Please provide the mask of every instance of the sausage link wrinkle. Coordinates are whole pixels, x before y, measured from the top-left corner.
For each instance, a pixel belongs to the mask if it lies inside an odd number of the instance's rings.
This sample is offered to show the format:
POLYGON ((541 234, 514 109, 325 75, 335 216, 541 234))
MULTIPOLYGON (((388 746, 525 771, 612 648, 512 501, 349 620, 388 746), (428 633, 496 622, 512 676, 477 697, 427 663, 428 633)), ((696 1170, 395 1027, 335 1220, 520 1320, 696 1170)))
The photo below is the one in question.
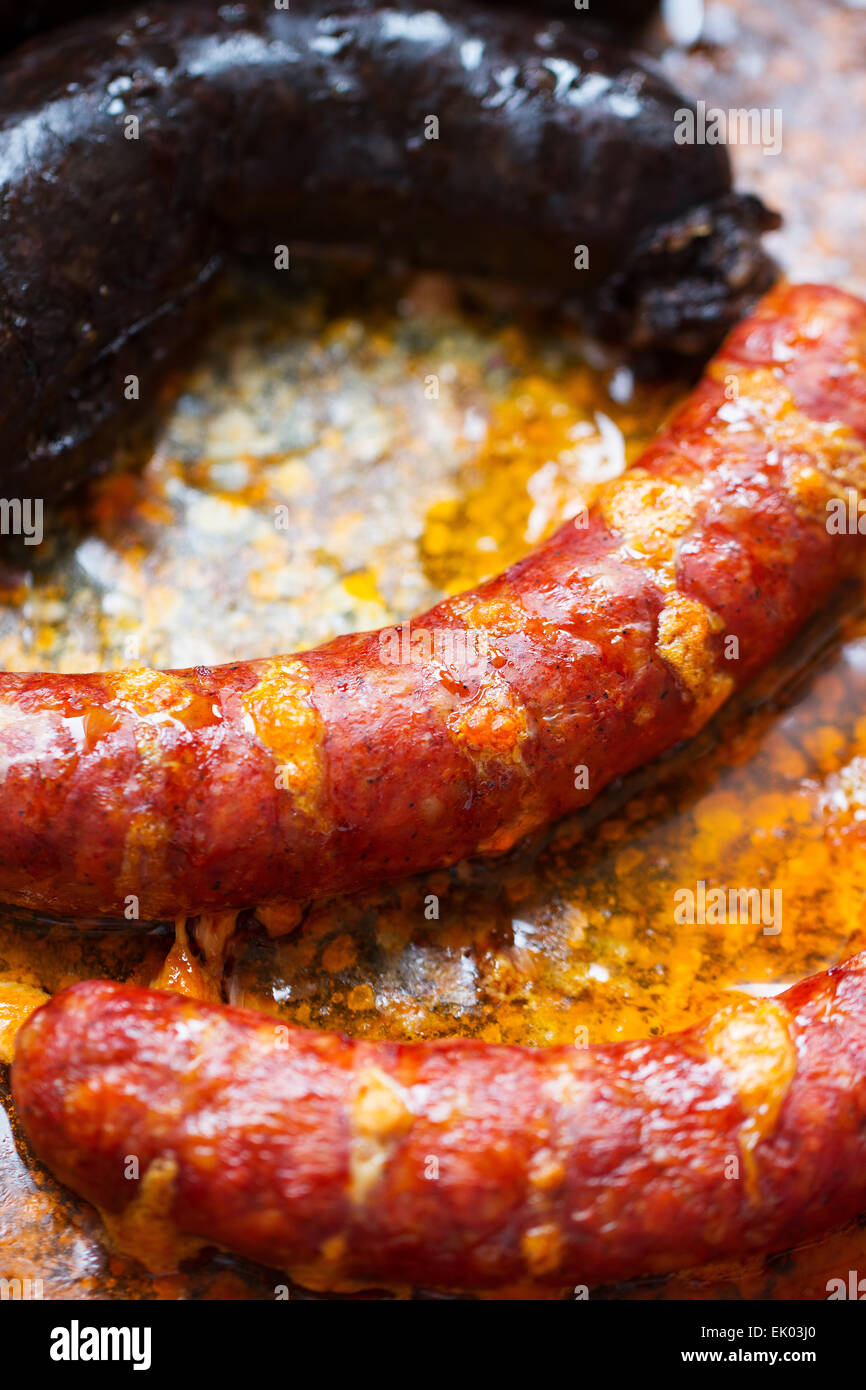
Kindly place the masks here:
POLYGON ((36 1152, 66 1184, 114 1217, 140 1205, 164 1212, 168 1234, 199 1239, 290 1272, 315 1286, 334 1287, 346 1281, 489 1289, 528 1280, 558 1285, 594 1283, 679 1269, 724 1256, 788 1247, 853 1216, 866 1204, 866 957, 864 953, 770 1001, 741 1000, 686 1033, 592 1048, 503 1046, 460 1040, 404 1044, 362 1041, 281 1025, 273 1017, 98 980, 73 985, 32 1015, 19 1036, 12 1072, 13 1095, 24 1130, 36 1152), (141 1182, 128 1180, 128 1155, 139 1158, 141 1182))
POLYGON ((122 918, 134 897, 141 922, 203 911, 324 897, 510 847, 528 832, 588 802, 611 780, 658 756, 705 723, 726 698, 778 653, 839 584, 858 539, 828 533, 827 499, 866 484, 866 303, 834 289, 779 287, 734 332, 692 396, 631 470, 604 486, 590 515, 576 518, 501 576, 433 608, 406 628, 346 636, 301 655, 168 672, 144 670, 88 675, 0 673, 0 900, 59 917, 122 918))
POLYGON ((755 198, 733 194, 724 146, 675 143, 676 113, 689 105, 659 72, 596 36, 519 12, 307 0, 293 9, 192 0, 87 19, 26 45, 0 63, 0 474, 5 495, 53 499, 104 463, 113 431, 136 415, 123 384, 130 374, 139 377, 139 409, 155 397, 155 375, 176 353, 227 253, 241 251, 272 270, 276 247, 370 245, 383 257, 518 282, 556 301, 582 301, 596 330, 637 348, 707 354, 774 277, 758 233, 776 221, 755 198), (575 247, 586 246, 590 263, 576 270, 575 247))

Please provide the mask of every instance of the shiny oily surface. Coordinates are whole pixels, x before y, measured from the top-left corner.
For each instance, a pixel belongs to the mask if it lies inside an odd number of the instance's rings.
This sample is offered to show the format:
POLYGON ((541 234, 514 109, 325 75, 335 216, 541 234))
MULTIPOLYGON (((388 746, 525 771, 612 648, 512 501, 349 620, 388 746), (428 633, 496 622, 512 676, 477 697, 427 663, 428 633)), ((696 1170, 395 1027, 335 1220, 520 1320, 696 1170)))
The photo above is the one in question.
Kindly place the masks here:
MULTIPOLYGON (((628 464, 671 407, 682 387, 634 388, 621 368, 586 366, 578 341, 506 315, 466 313, 448 281, 429 276, 376 284, 366 305, 345 280, 287 302, 270 299, 253 282, 237 281, 197 369, 182 381, 144 472, 108 477, 48 547, 31 575, 9 572, 1 631, 5 664, 62 669, 191 663, 306 644, 352 628, 390 622, 507 564, 592 496, 597 483, 628 464)), ((740 990, 762 996, 861 947, 866 872, 850 849, 866 810, 866 631, 854 592, 809 631, 783 670, 769 671, 735 718, 703 736, 701 760, 693 748, 494 865, 469 865, 312 908, 296 931, 269 940, 292 923, 270 911, 242 919, 222 976, 225 998, 300 1023, 369 1037, 426 1038, 457 1034, 498 1041, 594 1043, 660 1033, 694 1022, 740 990), (772 922, 677 924, 675 893, 702 882, 711 887, 763 888, 775 910, 772 922)), ((160 973, 172 938, 169 928, 142 937, 35 930, 10 919, 0 930, 1 978, 53 991, 75 979, 104 974, 147 984, 160 973)), ((54 1289, 102 1287, 105 1259, 83 1213, 39 1171, 13 1172, 17 1208, 29 1231, 24 1249, 16 1238, 15 1268, 50 1269, 54 1289)), ((253 1292, 267 1278, 221 1256, 154 1287, 219 1295, 223 1279, 253 1292)), ((201 991, 217 921, 191 926, 192 952, 173 950, 170 967, 201 991)), ((148 1285, 116 1254, 109 1265, 122 1290, 148 1285)))
MULTIPOLYGON (((5 573, 0 658, 8 668, 75 670, 143 663, 169 666, 288 650, 346 631, 394 621, 508 563, 590 495, 599 475, 633 457, 677 397, 673 386, 626 401, 627 379, 582 368, 576 342, 534 334, 510 313, 479 320, 461 310, 447 283, 428 277, 404 285, 336 286, 330 302, 301 294, 291 305, 261 305, 245 284, 190 380, 166 388, 180 392, 144 474, 113 476, 69 522, 35 574, 5 573)), ((861 594, 856 590, 809 632, 784 668, 768 672, 749 704, 682 758, 616 795, 497 866, 457 870, 314 909, 297 931, 277 941, 244 921, 224 975, 228 998, 296 1021, 372 1037, 468 1036, 535 1043, 636 1037, 686 1025, 743 990, 765 995, 862 947, 866 876, 858 846, 866 817, 866 636, 861 594), (781 891, 781 931, 766 935, 761 924, 676 924, 674 893, 701 883, 781 891)), ((828 278, 863 293, 858 232, 864 189, 856 152, 866 99, 861 88, 866 20, 837 5, 744 5, 709 8, 724 44, 665 59, 676 78, 721 104, 782 103, 787 131, 781 159, 736 150, 746 182, 787 213, 778 248, 794 277, 828 278)), ((197 1260, 177 1275, 154 1280, 102 1244, 98 1219, 16 1149, 14 1129, 0 1115, 0 1273, 43 1279, 45 1296, 273 1297, 277 1276, 222 1256, 197 1260)), ((8 920, 0 929, 0 978, 52 989, 99 974, 146 983, 159 974, 172 937, 168 929, 142 937, 48 933, 8 920)), ((799 1252, 603 1291, 593 1297, 826 1297, 826 1280, 862 1263, 866 1238, 856 1227, 799 1252)))

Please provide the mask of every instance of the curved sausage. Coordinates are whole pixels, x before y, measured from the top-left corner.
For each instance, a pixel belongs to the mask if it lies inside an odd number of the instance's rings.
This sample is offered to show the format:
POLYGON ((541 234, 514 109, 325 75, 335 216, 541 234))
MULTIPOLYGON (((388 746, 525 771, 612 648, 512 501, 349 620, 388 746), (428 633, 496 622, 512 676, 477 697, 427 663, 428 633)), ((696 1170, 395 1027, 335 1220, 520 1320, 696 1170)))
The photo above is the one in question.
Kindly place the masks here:
POLYGON ((589 801, 610 780, 654 758, 705 723, 729 695, 776 655, 842 579, 852 541, 827 527, 827 498, 866 483, 866 303, 833 289, 804 286, 777 289, 736 329, 698 389, 631 470, 601 488, 597 503, 504 574, 396 629, 351 635, 300 655, 163 673, 145 669, 93 675, 0 674, 0 900, 59 916, 148 919, 334 894, 478 855, 503 852, 529 831, 589 801))
POLYGON ((19 1036, 12 1072, 13 1095, 23 1127, 38 1156, 70 1187, 106 1211, 112 1231, 147 1232, 159 1266, 178 1237, 188 1254, 192 1238, 292 1272, 299 1282, 333 1288, 347 1280, 488 1289, 521 1281, 585 1285, 686 1267, 727 1255, 784 1248, 848 1219, 866 1206, 866 953, 769 1001, 741 1000, 685 1033, 588 1049, 511 1047, 464 1040, 406 1044, 360 1041, 283 1025, 259 1014, 104 981, 74 984, 33 1015, 19 1036))
POLYGON ((597 330, 637 347, 705 354, 773 277, 757 233, 775 221, 756 199, 731 194, 728 152, 719 145, 675 143, 676 113, 688 104, 662 77, 622 51, 561 24, 542 29, 532 15, 373 5, 362 0, 311 0, 290 10, 198 0, 91 19, 26 46, 0 64, 0 479, 4 496, 55 498, 88 474, 111 432, 134 416, 126 378, 137 376, 140 401, 153 399, 152 379, 189 331, 192 310, 232 249, 273 270, 276 248, 373 243, 382 257, 518 281, 554 297, 581 300, 597 330))

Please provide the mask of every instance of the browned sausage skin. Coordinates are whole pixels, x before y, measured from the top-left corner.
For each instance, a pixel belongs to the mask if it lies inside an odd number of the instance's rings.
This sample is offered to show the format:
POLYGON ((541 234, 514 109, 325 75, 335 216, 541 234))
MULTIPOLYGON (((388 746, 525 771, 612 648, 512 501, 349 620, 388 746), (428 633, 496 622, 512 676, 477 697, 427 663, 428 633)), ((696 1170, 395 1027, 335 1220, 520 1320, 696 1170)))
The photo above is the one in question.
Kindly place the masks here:
POLYGON ((488 1289, 529 1279, 552 1284, 586 1284, 681 1268, 720 1256, 787 1247, 854 1215, 866 1205, 866 954, 767 1001, 742 1000, 687 1033, 600 1047, 534 1049, 458 1041, 401 1044, 358 1041, 283 1025, 261 1015, 105 981, 76 984, 36 1012, 20 1034, 11 1080, 18 1114, 36 1152, 66 1184, 108 1213, 113 1229, 141 1230, 146 1215, 158 1266, 179 1236, 216 1244, 329 1288, 347 1280, 488 1289), (130 1158, 137 1159, 139 1180, 130 1180, 130 1158))
POLYGON ((827 530, 827 498, 866 485, 866 304, 828 287, 780 287, 735 330, 692 397, 631 470, 605 486, 589 515, 566 525, 524 560, 475 591, 441 603, 404 630, 353 635, 296 656, 166 673, 145 670, 93 675, 0 674, 0 900, 59 916, 122 918, 131 898, 141 920, 330 895, 474 856, 504 851, 528 831, 589 801, 610 780, 650 760, 702 725, 728 696, 782 649, 803 622, 825 602, 846 568, 851 541, 827 530))

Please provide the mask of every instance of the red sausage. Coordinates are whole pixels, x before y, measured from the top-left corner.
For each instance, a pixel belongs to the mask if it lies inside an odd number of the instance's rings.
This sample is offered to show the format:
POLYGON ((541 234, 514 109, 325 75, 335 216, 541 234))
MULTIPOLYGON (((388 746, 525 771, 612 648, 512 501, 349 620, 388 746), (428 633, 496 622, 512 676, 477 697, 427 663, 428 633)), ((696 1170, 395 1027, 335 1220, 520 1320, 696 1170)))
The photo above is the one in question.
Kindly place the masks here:
POLYGON ((109 982, 84 982, 65 990, 33 1015, 20 1034, 11 1083, 21 1123, 36 1153, 76 1192, 153 1237, 192 1236, 293 1273, 301 1281, 333 1288, 347 1280, 488 1289, 528 1279, 558 1285, 593 1283, 687 1267, 715 1257, 788 1247, 866 1208, 866 953, 769 1001, 742 1000, 685 1033, 588 1049, 507 1047, 464 1040, 406 1044, 360 1041, 286 1026, 259 1014, 109 982))
POLYGON ((866 303, 831 288, 779 287, 735 330, 695 392, 634 468, 605 486, 585 525, 568 523, 524 560, 476 590, 440 604, 403 631, 351 635, 296 656, 166 673, 0 674, 0 900, 57 915, 150 918, 328 895, 508 848, 527 832, 591 800, 608 781, 655 757, 706 722, 723 701, 778 652, 829 596, 848 562, 848 543, 828 529, 827 500, 866 483, 866 303))

